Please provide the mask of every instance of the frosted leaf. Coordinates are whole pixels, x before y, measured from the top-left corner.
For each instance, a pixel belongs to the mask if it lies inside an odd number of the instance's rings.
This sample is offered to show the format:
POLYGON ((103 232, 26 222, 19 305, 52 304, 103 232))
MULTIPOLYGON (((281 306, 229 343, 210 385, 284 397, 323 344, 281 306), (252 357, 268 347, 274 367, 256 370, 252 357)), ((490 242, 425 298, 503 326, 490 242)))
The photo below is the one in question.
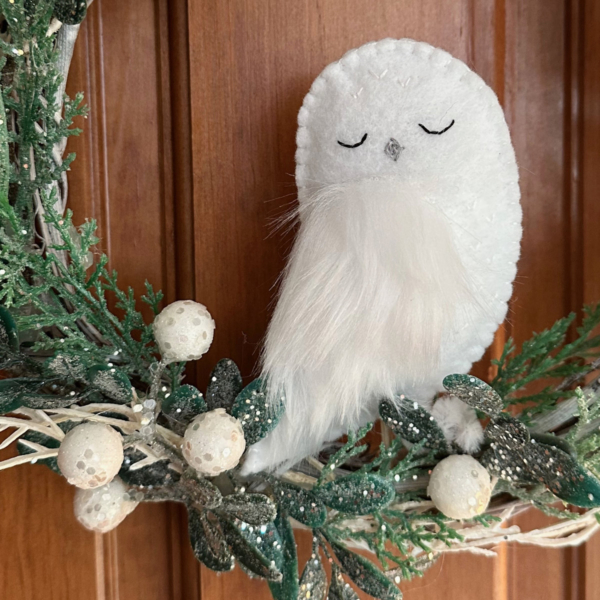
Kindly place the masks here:
POLYGON ((227 358, 219 361, 211 373, 210 379, 206 395, 206 399, 209 409, 220 408, 224 408, 229 411, 232 407, 236 398, 243 388, 241 375, 237 366, 232 360, 227 358))
MULTIPOLYGON (((284 600, 297 598, 299 586, 298 583, 298 571, 297 550, 292 527, 290 521, 285 514, 279 511, 275 521, 274 526, 281 541, 281 557, 280 570, 283 576, 281 582, 269 582, 269 587, 272 595, 275 600, 284 600)), ((275 539, 270 545, 276 549, 279 542, 275 539)))
POLYGON ((267 402, 266 391, 263 383, 260 379, 256 379, 242 390, 237 397, 231 411, 232 415, 241 421, 247 445, 254 444, 264 437, 276 427, 284 411, 283 402, 271 407, 267 402))
POLYGON ((35 393, 40 384, 39 381, 34 380, 23 377, 24 378, 13 378, 0 380, 0 414, 5 414, 23 406, 22 395, 26 393, 35 393))
POLYGON ((126 374, 113 367, 105 365, 100 365, 92 367, 88 371, 88 378, 91 385, 107 397, 121 404, 129 403, 132 399, 132 386, 126 374))
POLYGON ((236 518, 251 525, 266 525, 274 520, 277 512, 277 507, 269 498, 262 494, 254 493, 236 493, 228 496, 224 497, 221 507, 222 510, 228 513, 231 517, 236 518))
POLYGON ((600 507, 600 481, 568 454, 559 448, 531 440, 521 447, 514 449, 495 443, 481 456, 480 461, 491 474, 501 479, 515 483, 542 484, 563 501, 581 507, 600 507))
POLYGON ((443 452, 448 452, 448 445, 444 433, 430 413, 417 403, 402 397, 397 397, 394 401, 386 400, 382 401, 379 406, 379 412, 383 422, 397 435, 413 444, 424 441, 426 446, 443 452))
POLYGON ((513 449, 517 449, 529 442, 530 438, 529 432, 526 426, 516 419, 505 413, 501 413, 496 417, 492 418, 485 430, 485 437, 490 440, 496 442, 501 446, 513 449))
POLYGON ((273 526, 262 526, 266 529, 261 533, 260 528, 251 530, 241 522, 240 525, 226 519, 222 519, 221 523, 227 541, 235 557, 242 565, 256 576, 278 582, 282 580, 282 574, 277 565, 281 563, 283 556, 281 549, 281 539, 273 526), (244 526, 244 532, 240 528, 244 526), (278 554, 275 553, 279 547, 278 554))
POLYGON ((48 394, 40 394, 26 391, 19 396, 19 402, 21 406, 33 409, 55 409, 69 406, 77 401, 77 396, 64 396, 48 394))
POLYGON ((325 522, 327 515, 327 510, 325 506, 313 491, 303 489, 287 483, 277 482, 274 485, 275 498, 279 506, 288 514, 301 523, 309 527, 314 528, 320 527, 325 522))
POLYGON ((187 384, 178 387, 166 398, 162 402, 161 409, 164 415, 178 427, 175 427, 177 433, 183 434, 188 423, 196 416, 207 411, 207 407, 202 394, 196 387, 187 384))
POLYGON ((158 487, 167 486, 172 484, 180 480, 180 474, 169 468, 169 464, 168 460, 160 460, 139 469, 132 469, 137 462, 146 458, 145 454, 137 450, 131 448, 126 450, 124 460, 118 475, 129 485, 149 487, 148 486, 158 487))
POLYGON ((369 514, 385 507, 394 499, 395 493, 393 485, 385 479, 377 475, 356 473, 342 477, 322 485, 314 490, 318 499, 333 509, 352 514, 369 514))
POLYGON ((48 372, 65 380, 70 381, 84 380, 86 377, 86 367, 79 357, 77 355, 62 353, 49 358, 45 363, 45 367, 48 372))
POLYGON ((494 415, 502 411, 503 405, 502 399, 493 388, 481 380, 469 374, 454 374, 444 377, 443 384, 447 391, 456 396, 462 401, 472 407, 490 415, 494 415))
POLYGON ((220 523, 217 517, 212 512, 202 512, 195 509, 190 509, 188 513, 188 530, 190 541, 195 557, 207 567, 214 571, 231 571, 234 567, 235 561, 229 549, 220 523))
POLYGON ((327 592, 327 577, 320 558, 317 541, 313 541, 312 553, 305 566, 299 582, 299 587, 298 600, 325 600, 327 592))
POLYGON ((359 600, 359 596, 349 584, 344 581, 340 568, 336 564, 332 564, 332 569, 331 582, 328 597, 329 600, 359 600))
POLYGON ((359 588, 368 594, 380 600, 399 600, 403 597, 400 591, 389 578, 388 578, 371 562, 367 559, 350 551, 343 546, 337 543, 331 542, 331 546, 339 562, 342 569, 352 580, 359 588))
POLYGON ((10 312, 2 306, 0 306, 0 357, 4 358, 9 351, 16 351, 19 346, 18 334, 16 324, 10 312))

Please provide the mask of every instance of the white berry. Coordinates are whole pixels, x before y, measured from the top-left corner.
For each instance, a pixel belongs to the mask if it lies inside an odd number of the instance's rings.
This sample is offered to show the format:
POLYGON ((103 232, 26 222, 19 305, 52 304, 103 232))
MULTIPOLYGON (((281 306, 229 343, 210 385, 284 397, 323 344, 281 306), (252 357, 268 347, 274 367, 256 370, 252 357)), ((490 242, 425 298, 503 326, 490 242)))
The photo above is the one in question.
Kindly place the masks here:
POLYGON ((214 336, 215 324, 205 305, 187 299, 186 301, 177 301, 165 307, 156 318, 153 325, 155 338, 160 350, 164 362, 168 363, 173 362, 197 360, 209 349, 214 336))
POLYGON ((199 472, 204 475, 214 476, 233 468, 237 465, 245 449, 245 442, 243 430, 239 420, 227 414, 224 408, 219 408, 209 412, 199 415, 193 419, 185 431, 183 445, 183 454, 187 462, 199 472))
POLYGON ((491 496, 492 488, 490 477, 487 471, 479 462, 469 455, 451 455, 438 463, 432 471, 427 491, 435 505, 443 514, 450 518, 457 519, 465 519, 474 517, 484 512, 488 505, 491 496))
POLYGON ((120 477, 116 477, 110 483, 98 488, 85 490, 80 488, 75 492, 74 505, 74 512, 77 519, 85 528, 97 532, 104 533, 117 527, 137 506, 138 502, 132 499, 120 477))
POLYGON ((99 487, 110 482, 118 473, 124 458, 122 437, 115 429, 103 423, 93 422, 88 422, 77 426, 67 433, 60 446, 57 459, 59 468, 68 481, 79 488, 85 489, 99 487))

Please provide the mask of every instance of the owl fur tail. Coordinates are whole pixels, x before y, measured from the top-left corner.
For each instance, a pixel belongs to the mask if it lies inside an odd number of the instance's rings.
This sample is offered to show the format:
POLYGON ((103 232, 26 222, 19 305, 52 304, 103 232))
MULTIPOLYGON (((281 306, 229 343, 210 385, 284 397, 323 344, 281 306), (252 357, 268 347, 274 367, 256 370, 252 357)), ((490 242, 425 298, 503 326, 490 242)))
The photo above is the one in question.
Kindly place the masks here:
POLYGON ((452 348, 454 322, 460 309, 474 315, 479 310, 454 244, 447 220, 421 189, 394 178, 374 178, 325 188, 302 204, 301 226, 282 284, 280 297, 264 343, 263 374, 272 402, 283 399, 286 414, 275 430, 249 450, 243 469, 245 473, 286 468, 307 456, 318 452, 325 444, 377 417, 378 401, 401 393, 429 408, 444 376, 465 368, 464 359, 454 350, 448 355, 443 346, 452 348))
POLYGON ((447 440, 456 443, 465 453, 472 454, 478 451, 483 441, 483 429, 474 409, 464 403, 454 396, 447 396, 438 399, 433 406, 431 410, 431 414, 444 433, 447 440))

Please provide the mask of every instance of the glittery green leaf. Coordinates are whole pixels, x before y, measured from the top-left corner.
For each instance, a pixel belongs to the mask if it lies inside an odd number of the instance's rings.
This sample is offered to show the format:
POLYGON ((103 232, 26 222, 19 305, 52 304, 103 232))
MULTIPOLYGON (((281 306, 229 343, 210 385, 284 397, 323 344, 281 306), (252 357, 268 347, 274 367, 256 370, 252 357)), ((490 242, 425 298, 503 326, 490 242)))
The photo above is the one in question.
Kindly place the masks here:
POLYGON ((495 443, 481 456, 480 461, 486 468, 490 474, 510 482, 533 484, 543 483, 553 494, 567 503, 586 508, 600 506, 600 481, 564 451, 556 447, 538 443, 533 440, 515 450, 495 443))
POLYGON ((19 342, 16 323, 8 310, 2 306, 0 306, 0 353, 2 353, 2 347, 14 351, 18 350, 19 346, 19 342))
POLYGON ((173 423, 180 425, 176 429, 178 433, 182 434, 186 427, 194 417, 207 411, 207 407, 202 394, 196 387, 187 384, 179 387, 163 400, 161 408, 163 414, 173 423))
POLYGON ((277 528, 273 522, 268 523, 260 526, 253 526, 243 522, 239 524, 242 535, 268 559, 271 565, 277 567, 280 571, 284 561, 283 546, 281 537, 277 528))
POLYGON ((530 437, 537 443, 555 447, 569 454, 572 458, 577 459, 577 453, 576 451, 567 440, 550 433, 538 433, 530 432, 530 437))
POLYGON ((282 582, 269 582, 269 587, 274 600, 284 600, 295 599, 298 594, 299 585, 298 578, 298 566, 296 545, 291 524, 288 518, 283 513, 279 512, 275 520, 274 525, 278 533, 281 540, 283 560, 280 567, 283 577, 282 582))
POLYGON ((275 498, 281 508, 296 520, 310 528, 318 528, 324 523, 327 517, 327 510, 325 505, 318 498, 314 492, 297 487, 293 485, 281 482, 274 483, 275 498))
POLYGON ((269 498, 262 494, 254 493, 235 493, 223 498, 221 509, 233 517, 252 525, 264 525, 274 520, 277 513, 277 507, 269 498))
POLYGON ((42 394, 26 391, 20 395, 19 400, 21 406, 38 410, 53 409, 66 407, 76 402, 77 398, 75 397, 63 396, 48 394, 42 394))
POLYGON ((273 534, 274 528, 269 532, 267 526, 255 529, 242 523, 239 527, 227 519, 222 519, 221 521, 225 537, 235 557, 244 567, 257 576, 272 581, 281 582, 283 577, 277 566, 277 560, 268 557, 260 548, 270 552, 274 542, 276 549, 278 544, 281 551, 281 540, 273 534), (245 536, 242 530, 242 526, 246 532, 245 536))
POLYGON ((485 413, 491 415, 497 414, 502 411, 503 405, 502 398, 488 384, 477 378, 468 374, 453 374, 444 378, 443 384, 447 391, 457 397, 468 405, 485 413))
POLYGON ((319 551, 319 547, 317 542, 313 541, 312 553, 306 564, 299 582, 299 587, 298 600, 325 600, 327 592, 327 577, 320 558, 319 551))
POLYGON ((260 379, 256 379, 242 390, 238 395, 231 410, 231 414, 238 419, 239 419, 242 425, 247 446, 254 444, 267 435, 276 426, 284 411, 283 403, 273 406, 268 406, 264 385, 260 379))
POLYGON ((0 380, 0 414, 5 414, 17 409, 23 405, 23 394, 28 393, 34 393, 39 387, 41 382, 31 379, 23 377, 24 378, 13 378, 0 380))
POLYGON ((110 367, 106 365, 97 365, 89 369, 87 376, 91 385, 107 397, 121 404, 129 403, 132 399, 132 388, 131 383, 126 374, 114 367, 110 367))
POLYGON ((189 491, 189 501, 199 505, 206 509, 217 509, 222 503, 223 498, 219 489, 213 483, 202 477, 192 473, 189 469, 183 476, 180 484, 189 491))
POLYGON ((68 382, 80 381, 86 379, 87 371, 86 367, 79 356, 75 354, 60 353, 47 359, 44 365, 45 371, 52 376, 58 377, 68 382))
POLYGON ((206 396, 207 403, 210 411, 216 408, 224 408, 228 411, 230 411, 238 395, 242 390, 243 386, 240 372, 236 364, 230 359, 222 359, 216 365, 211 374, 206 396))
POLYGON ((501 413, 491 419, 485 430, 485 437, 497 443, 499 447, 505 447, 513 449, 517 449, 528 443, 530 439, 530 435, 526 426, 516 419, 505 413, 501 413))
POLYGON ((328 600, 359 600, 359 596, 350 585, 344 581, 340 568, 336 564, 332 564, 332 571, 331 582, 329 590, 328 600))
POLYGON ((386 399, 379 404, 379 413, 384 423, 400 437, 414 444, 425 440, 425 446, 441 451, 448 451, 448 444, 443 432, 431 414, 418 404, 403 397, 399 397, 393 402, 386 399))
POLYGON ((350 474, 327 483, 315 489, 318 499, 331 508, 342 512, 354 514, 368 514, 381 509, 388 505, 395 497, 394 487, 389 481, 375 474, 350 474))
POLYGON ((331 541, 331 546, 343 570, 361 590, 379 600, 398 600, 402 598, 402 594, 392 581, 385 576, 372 562, 361 556, 349 551, 346 547, 331 541))
POLYGON ((22 377, 0 380, 0 414, 10 412, 20 407, 25 407, 35 409, 60 408, 71 405, 78 400, 75 395, 64 395, 65 390, 61 388, 56 390, 56 394, 46 393, 50 388, 44 381, 33 378, 22 377))
POLYGON ((87 0, 54 0, 54 14, 58 20, 69 25, 75 25, 81 23, 86 16, 87 8, 87 0))
POLYGON ((235 563, 234 558, 229 550, 221 525, 215 515, 209 512, 201 512, 191 508, 188 513, 188 528, 190 541, 195 557, 203 564, 211 570, 220 572, 233 570, 235 563))
POLYGON ((133 468, 136 463, 146 458, 145 454, 132 448, 125 450, 125 456, 119 474, 122 480, 127 484, 132 486, 157 487, 168 486, 180 480, 180 474, 169 468, 169 460, 164 460, 158 461, 139 469, 133 468))

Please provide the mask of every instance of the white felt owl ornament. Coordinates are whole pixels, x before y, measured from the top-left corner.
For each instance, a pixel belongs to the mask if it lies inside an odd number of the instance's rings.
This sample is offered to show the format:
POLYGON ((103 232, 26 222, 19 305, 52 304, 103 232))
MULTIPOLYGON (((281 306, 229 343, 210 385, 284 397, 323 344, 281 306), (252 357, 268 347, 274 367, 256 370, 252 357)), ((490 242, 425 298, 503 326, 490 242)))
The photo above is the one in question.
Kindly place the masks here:
MULTIPOLYGON (((466 372, 481 357, 506 314, 519 255, 522 230, 517 166, 504 114, 493 91, 461 61, 442 50, 415 41, 386 39, 354 49, 322 71, 306 97, 298 117, 296 182, 298 187, 300 228, 284 276, 277 305, 265 341, 262 370, 273 402, 283 397, 286 411, 278 427, 250 449, 243 469, 246 473, 284 468, 321 449, 324 444, 376 417, 379 400, 404 394, 429 409, 445 375, 466 372)), ((449 436, 472 448, 481 430, 469 408, 456 400, 437 410, 449 436)))

